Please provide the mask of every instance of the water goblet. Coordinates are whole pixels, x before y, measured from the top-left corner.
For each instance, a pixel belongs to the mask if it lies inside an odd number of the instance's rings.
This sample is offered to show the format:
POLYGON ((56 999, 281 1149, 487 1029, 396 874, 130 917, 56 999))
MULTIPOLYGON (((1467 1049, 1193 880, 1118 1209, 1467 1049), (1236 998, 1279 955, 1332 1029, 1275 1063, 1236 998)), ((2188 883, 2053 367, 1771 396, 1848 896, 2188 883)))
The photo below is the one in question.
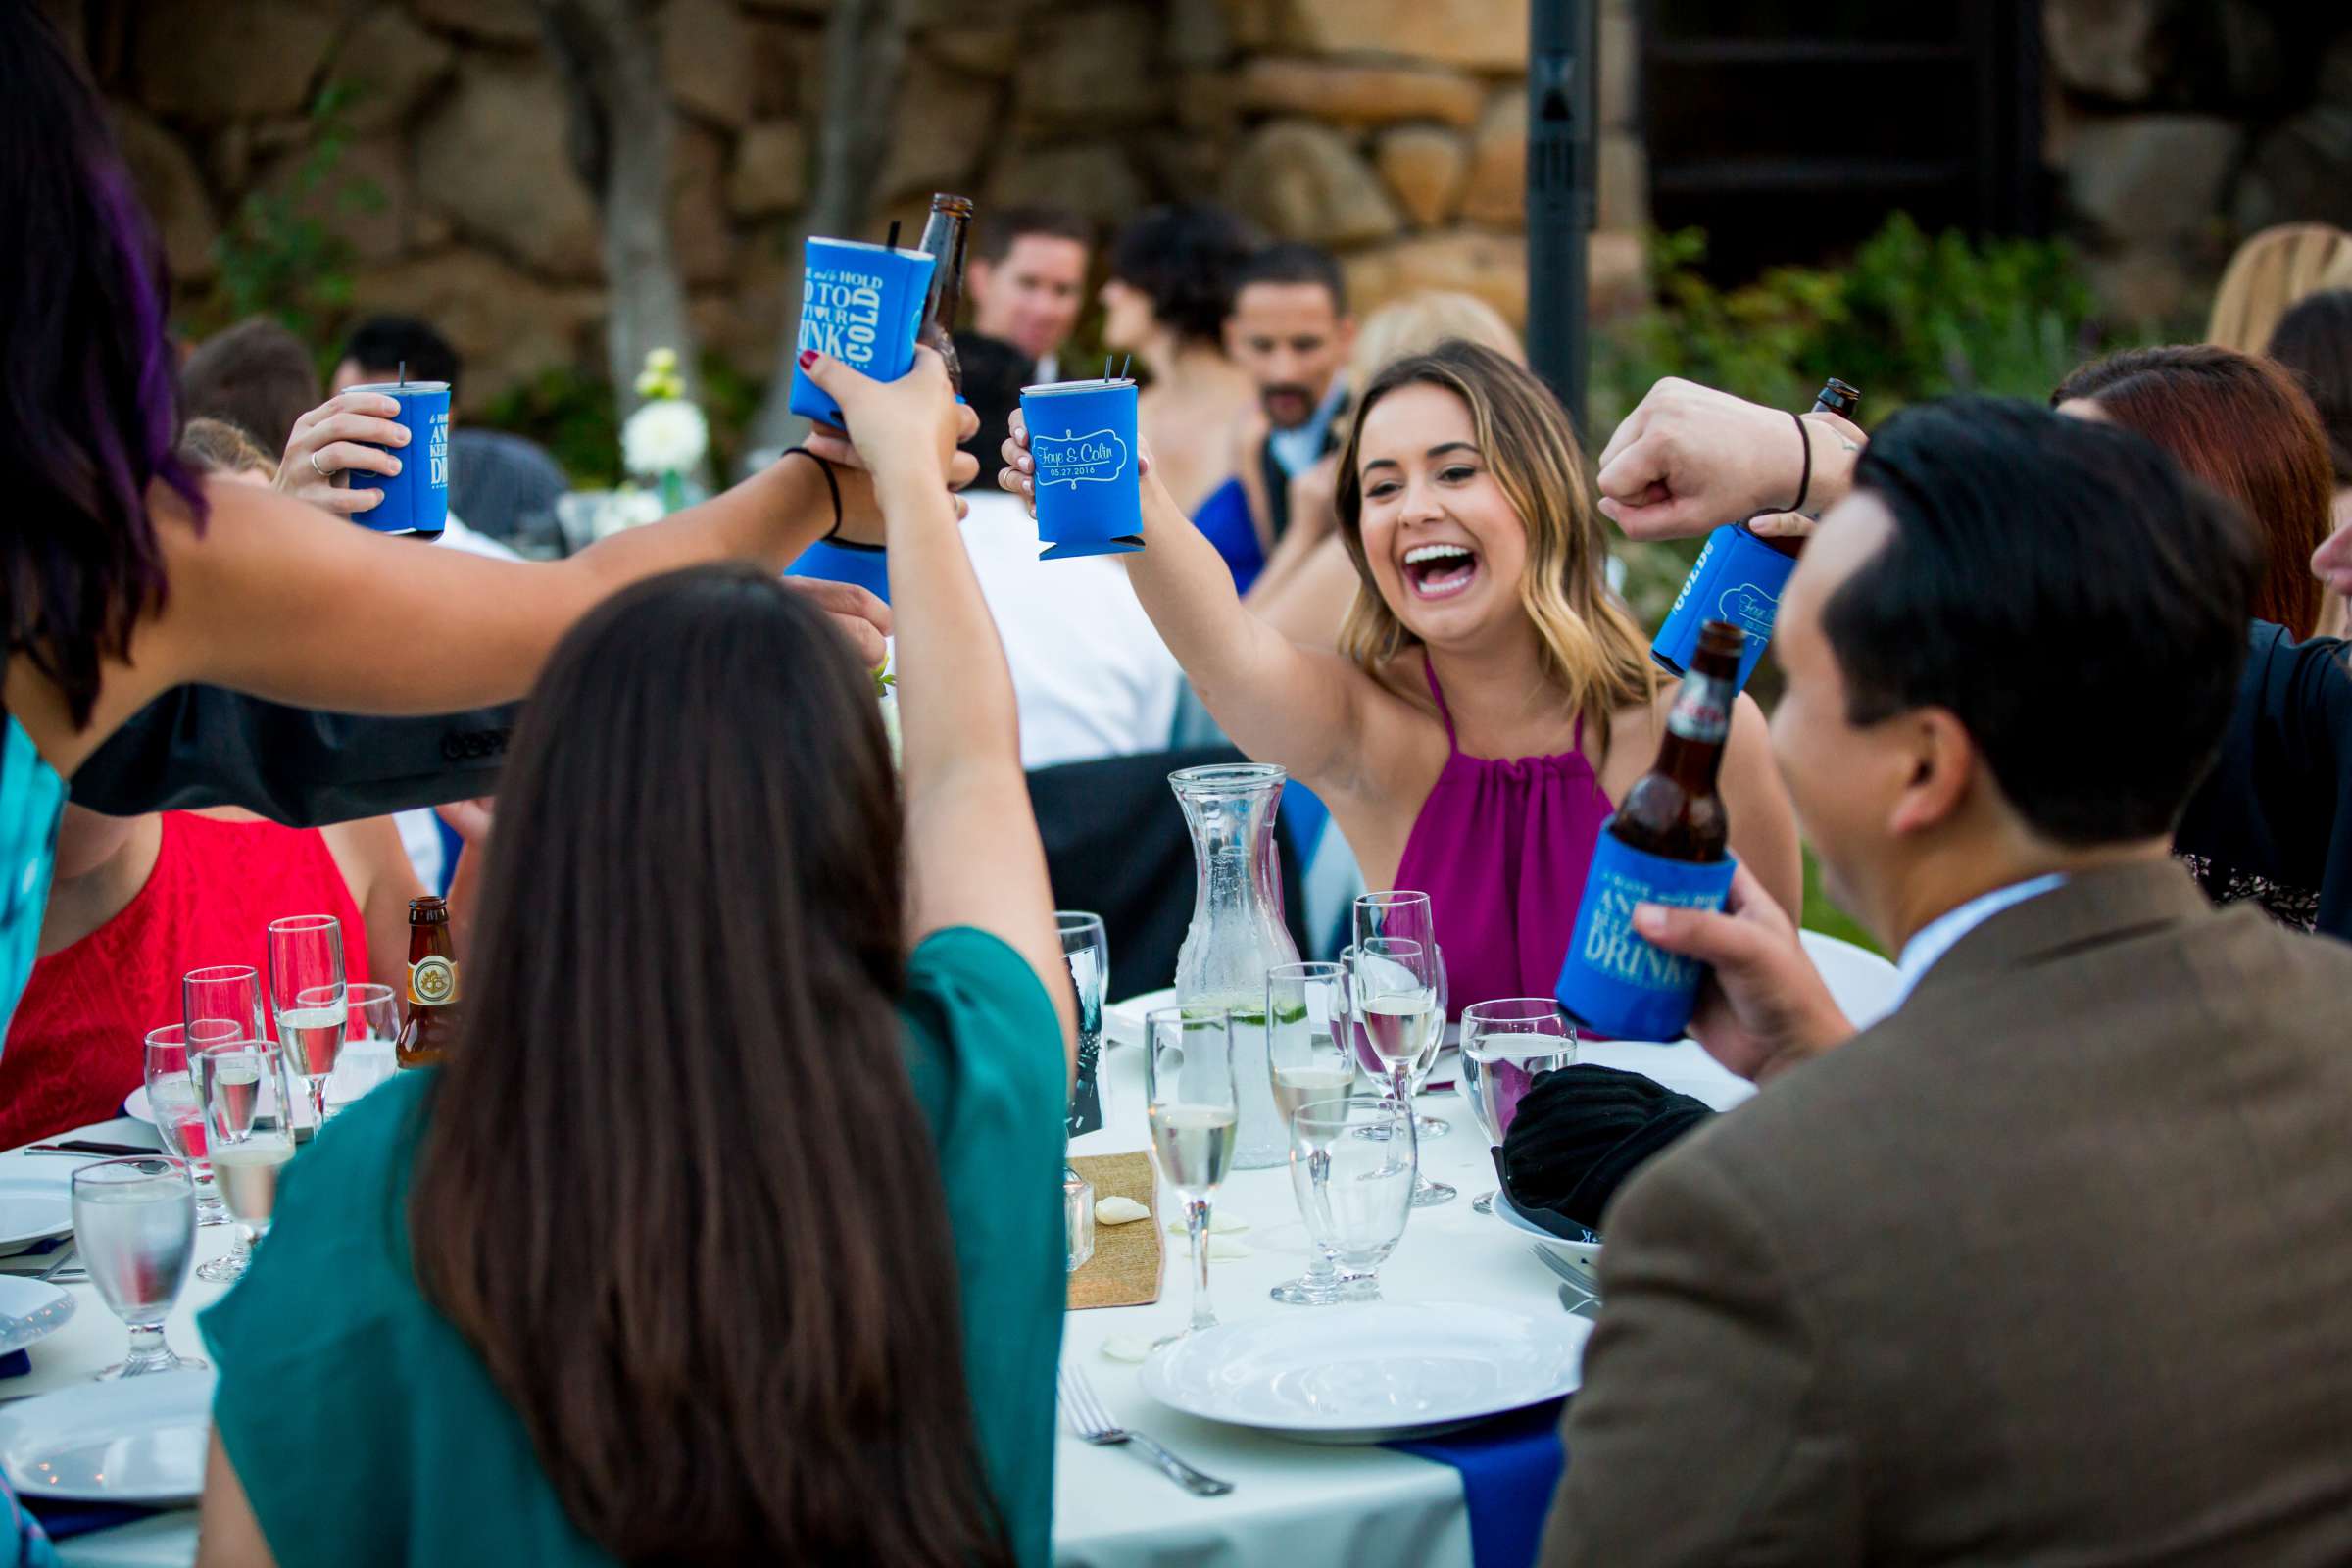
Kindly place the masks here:
POLYGON ((1152 1009, 1146 1016, 1145 1084, 1153 1150, 1163 1179, 1182 1200, 1192 1249, 1194 1282, 1189 1328, 1160 1342, 1165 1344, 1215 1325, 1208 1283, 1210 1201, 1231 1164, 1240 1110, 1232 1061, 1230 1009, 1199 1005, 1152 1009))
MULTIPOLYGON (((1458 1090, 1493 1148, 1501 1147, 1519 1103, 1539 1076, 1576 1063, 1578 1039, 1556 1000, 1546 997, 1493 1000, 1472 1004, 1462 1014, 1461 1061, 1458 1090)), ((1495 1192, 1490 1191, 1473 1201, 1473 1210, 1491 1214, 1495 1192)))
POLYGON ((162 1154, 110 1159, 77 1168, 70 1180, 75 1243, 94 1290, 130 1332, 127 1358, 95 1375, 101 1381, 205 1366, 203 1360, 175 1355, 166 1340, 165 1325, 185 1285, 193 1250, 196 1224, 193 1189, 186 1162, 162 1154))
MULTIPOLYGON (((1287 1124, 1302 1104, 1348 1096, 1356 1069, 1348 1032, 1346 972, 1338 963, 1306 962, 1277 966, 1267 972, 1268 1067, 1276 1106, 1287 1124)), ((1338 1277, 1329 1251, 1311 1245, 1307 1274, 1271 1288, 1270 1298, 1288 1304, 1330 1304, 1352 1297, 1338 1277)))
POLYGON ((279 1047, 287 1056, 289 1072, 303 1083, 309 1092, 314 1127, 324 1125, 326 1085, 347 1039, 348 1019, 345 964, 340 920, 330 915, 300 915, 271 920, 266 933, 271 1002, 279 1047))
POLYGON ((1293 1118, 1290 1164, 1294 1191, 1311 1238, 1332 1256, 1350 1299, 1378 1300, 1376 1270, 1397 1247, 1416 1200, 1417 1145, 1410 1128, 1411 1108, 1397 1100, 1329 1100, 1303 1104, 1293 1118))
MULTIPOLYGON (((1427 1073, 1444 1039, 1444 1016, 1438 1007, 1434 951, 1429 945, 1403 939, 1374 938, 1356 944, 1348 952, 1348 1014, 1357 1059, 1370 1072, 1387 1083, 1394 1098, 1408 1108, 1408 1129, 1418 1150, 1418 1123, 1410 1116, 1414 1081, 1427 1073)), ((1421 1176, 1415 1156, 1414 1206, 1441 1205, 1458 1196, 1452 1186, 1421 1176)))
MULTIPOLYGON (((195 1080, 185 1025, 173 1024, 148 1031, 144 1044, 144 1080, 150 1113, 165 1151, 187 1163, 194 1186, 199 1225, 226 1224, 226 1215, 210 1176, 203 1115, 195 1080)), ((216 1043, 226 1038, 226 1025, 218 1025, 216 1043)))
POLYGON ((278 1172, 293 1154, 294 1102, 284 1054, 266 1039, 246 1039, 206 1047, 194 1054, 195 1075, 204 1111, 209 1157, 225 1205, 238 1222, 238 1234, 233 1250, 197 1268, 198 1277, 214 1283, 229 1283, 242 1276, 249 1263, 253 1245, 268 1228, 278 1172))
POLYGON ((398 994, 390 985, 363 982, 347 985, 346 996, 349 1026, 346 1042, 329 1082, 329 1117, 335 1116, 378 1085, 391 1079, 397 1069, 396 1049, 401 1020, 398 994))

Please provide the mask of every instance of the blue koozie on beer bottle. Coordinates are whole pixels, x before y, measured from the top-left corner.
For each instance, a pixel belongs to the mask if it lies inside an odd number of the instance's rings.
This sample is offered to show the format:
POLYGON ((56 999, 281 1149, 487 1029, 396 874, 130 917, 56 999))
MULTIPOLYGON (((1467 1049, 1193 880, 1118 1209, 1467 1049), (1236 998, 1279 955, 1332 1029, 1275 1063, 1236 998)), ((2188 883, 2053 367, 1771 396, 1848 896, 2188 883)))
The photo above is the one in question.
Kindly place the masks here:
MULTIPOLYGON (((850 240, 811 238, 805 245, 804 299, 798 333, 798 349, 813 349, 880 381, 894 381, 906 373, 913 364, 917 330, 935 262, 929 253, 850 240)), ((840 428, 847 425, 840 408, 796 363, 789 399, 791 413, 840 428)))
POLYGON ((1655 948, 1632 927, 1633 908, 1642 903, 1720 910, 1728 895, 1737 863, 1731 857, 1707 864, 1673 860, 1630 847, 1604 828, 1597 841, 1571 940, 1554 997, 1578 1026, 1596 1035, 1634 1041, 1673 1041, 1683 1037, 1706 967, 1695 960, 1655 948))
POLYGON ((1741 524, 1720 526, 1712 533, 1653 641, 1651 656, 1656 664, 1678 675, 1686 672, 1704 621, 1723 620, 1740 626, 1747 635, 1738 674, 1738 687, 1743 689, 1769 643, 1782 592, 1796 564, 1796 560, 1774 549, 1741 524))
POLYGON ((351 486, 380 489, 382 498, 375 507, 352 514, 351 520, 379 533, 437 537, 444 531, 448 514, 450 388, 444 381, 403 381, 354 386, 345 390, 382 395, 398 401, 401 412, 393 418, 410 432, 407 446, 379 448, 401 461, 401 472, 390 475, 348 469, 351 486))

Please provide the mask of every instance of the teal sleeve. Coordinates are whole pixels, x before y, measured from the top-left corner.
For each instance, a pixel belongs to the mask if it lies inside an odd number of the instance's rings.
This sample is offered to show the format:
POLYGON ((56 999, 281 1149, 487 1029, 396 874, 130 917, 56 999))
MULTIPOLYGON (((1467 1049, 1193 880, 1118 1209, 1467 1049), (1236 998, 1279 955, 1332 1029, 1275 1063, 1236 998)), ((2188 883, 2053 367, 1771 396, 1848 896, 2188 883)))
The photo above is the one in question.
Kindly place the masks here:
POLYGON ((983 1459, 1020 1562, 1042 1568, 1050 1561, 1056 1369, 1066 1291, 1060 1178, 1066 1147, 1067 1066, 1058 1017, 1029 963, 999 938, 970 927, 935 933, 919 945, 910 960, 907 1010, 910 1074, 935 1135, 961 1293, 967 1379, 983 1459))

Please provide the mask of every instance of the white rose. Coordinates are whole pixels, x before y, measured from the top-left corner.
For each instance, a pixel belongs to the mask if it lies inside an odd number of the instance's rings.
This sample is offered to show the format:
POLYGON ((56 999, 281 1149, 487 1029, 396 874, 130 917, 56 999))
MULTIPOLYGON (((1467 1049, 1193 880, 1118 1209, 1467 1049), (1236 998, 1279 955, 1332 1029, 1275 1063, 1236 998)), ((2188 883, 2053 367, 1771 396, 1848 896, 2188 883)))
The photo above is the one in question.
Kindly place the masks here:
POLYGON ((643 404, 625 422, 621 432, 624 466, 633 473, 649 475, 690 470, 700 464, 709 446, 709 428, 704 415, 697 406, 679 399, 660 399, 643 404))

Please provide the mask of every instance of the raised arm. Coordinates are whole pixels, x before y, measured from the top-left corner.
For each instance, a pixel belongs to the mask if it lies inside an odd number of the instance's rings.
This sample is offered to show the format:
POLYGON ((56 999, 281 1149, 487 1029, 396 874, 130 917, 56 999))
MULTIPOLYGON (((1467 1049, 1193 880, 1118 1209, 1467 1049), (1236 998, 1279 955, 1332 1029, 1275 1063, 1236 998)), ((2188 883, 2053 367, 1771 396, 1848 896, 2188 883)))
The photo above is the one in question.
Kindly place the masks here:
MULTIPOLYGON (((293 704, 342 710, 395 713, 436 712, 511 700, 526 691, 550 648, 581 612, 619 585, 703 560, 749 558, 781 566, 831 526, 834 507, 824 471, 804 457, 779 464, 712 500, 658 524, 624 532, 562 563, 529 564, 494 561, 339 524, 308 506, 267 490, 231 483, 210 485, 211 516, 201 532, 181 505, 159 485, 155 514, 171 586, 166 606, 134 630, 130 661, 109 661, 90 724, 73 726, 60 694, 21 657, 10 662, 5 699, 54 767, 67 774, 119 725, 164 689, 188 682, 216 683, 293 704)), ((847 475, 845 501, 871 507, 870 490, 847 475)))
MULTIPOLYGON (((1128 558, 1137 597, 1213 716, 1239 748, 1254 760, 1282 764, 1307 785, 1357 783, 1363 708, 1377 691, 1370 679, 1335 655, 1301 649, 1244 607, 1221 556, 1194 526, 1154 474, 1147 452, 1140 466, 1146 549, 1128 558)), ((1015 411, 999 483, 1035 507, 1033 470, 1025 423, 1015 411)))
POLYGON ((897 633, 895 655, 902 738, 911 940, 950 926, 969 925, 997 934, 1029 961, 1055 1006, 1070 1071, 1075 1070, 1074 997, 1054 917, 1053 892, 1020 760, 1014 690, 1001 642, 957 530, 956 509, 943 482, 961 426, 940 358, 924 347, 913 370, 896 382, 878 383, 822 355, 806 364, 808 375, 841 405, 883 508, 897 633))
POLYGON ((1596 479, 1600 510, 1634 539, 1654 540, 1704 535, 1718 525, 1771 511, 1758 533, 1801 533, 1850 488, 1855 460, 1866 438, 1857 426, 1832 414, 1808 414, 1802 419, 1678 377, 1659 380, 1619 426, 1600 455, 1596 479), (1794 506, 1802 487, 1803 514, 1780 511, 1794 506))

